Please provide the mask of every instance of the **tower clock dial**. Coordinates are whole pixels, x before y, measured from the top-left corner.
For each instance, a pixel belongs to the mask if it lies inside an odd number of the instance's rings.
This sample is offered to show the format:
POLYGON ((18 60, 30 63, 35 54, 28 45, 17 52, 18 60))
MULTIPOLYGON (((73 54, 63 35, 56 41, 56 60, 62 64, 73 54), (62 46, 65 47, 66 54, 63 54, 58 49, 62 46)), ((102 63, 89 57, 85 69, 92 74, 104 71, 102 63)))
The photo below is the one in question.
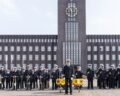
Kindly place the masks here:
POLYGON ((66 15, 69 17, 75 17, 76 16, 78 11, 76 6, 68 6, 66 9, 66 15))

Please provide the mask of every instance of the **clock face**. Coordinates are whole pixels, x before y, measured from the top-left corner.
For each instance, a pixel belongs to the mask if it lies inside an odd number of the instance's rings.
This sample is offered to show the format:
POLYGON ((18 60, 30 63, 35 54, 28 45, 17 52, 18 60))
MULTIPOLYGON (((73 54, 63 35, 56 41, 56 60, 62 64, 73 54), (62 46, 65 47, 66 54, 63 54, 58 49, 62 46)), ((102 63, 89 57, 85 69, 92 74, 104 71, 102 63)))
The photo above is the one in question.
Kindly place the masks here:
POLYGON ((76 16, 78 11, 76 7, 77 6, 68 6, 66 9, 66 15, 69 17, 75 17, 76 16))

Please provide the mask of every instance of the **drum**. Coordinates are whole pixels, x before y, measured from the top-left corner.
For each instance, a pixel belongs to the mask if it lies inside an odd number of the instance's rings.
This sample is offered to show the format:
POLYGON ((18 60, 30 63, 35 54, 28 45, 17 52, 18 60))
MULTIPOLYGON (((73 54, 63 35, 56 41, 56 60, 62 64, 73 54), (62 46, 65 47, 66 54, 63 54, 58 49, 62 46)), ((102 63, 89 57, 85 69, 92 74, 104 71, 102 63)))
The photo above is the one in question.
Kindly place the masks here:
POLYGON ((65 81, 64 78, 59 78, 56 80, 56 84, 59 86, 64 86, 65 85, 65 81))
POLYGON ((73 79, 72 81, 72 85, 77 86, 82 86, 83 84, 83 79, 73 79))

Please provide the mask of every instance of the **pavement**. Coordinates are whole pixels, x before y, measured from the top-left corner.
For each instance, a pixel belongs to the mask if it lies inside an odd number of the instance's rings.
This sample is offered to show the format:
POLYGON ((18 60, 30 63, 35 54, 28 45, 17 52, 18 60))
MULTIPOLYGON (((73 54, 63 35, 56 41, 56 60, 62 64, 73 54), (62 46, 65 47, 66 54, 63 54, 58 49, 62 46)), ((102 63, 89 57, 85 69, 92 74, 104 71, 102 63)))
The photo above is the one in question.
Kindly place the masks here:
POLYGON ((0 91, 0 96, 120 96, 120 90, 119 89, 115 89, 107 90, 108 89, 104 90, 95 89, 93 90, 81 90, 79 93, 76 89, 73 93, 73 95, 64 95, 64 91, 61 93, 59 93, 59 90, 55 91, 48 90, 42 91, 0 91))
POLYGON ((94 80, 94 84, 95 88, 92 90, 93 89, 89 90, 85 87, 87 87, 87 82, 88 81, 84 80, 84 85, 82 89, 82 91, 81 89, 79 93, 78 90, 73 90, 73 95, 64 95, 64 91, 63 89, 61 93, 60 94, 60 90, 52 91, 51 89, 47 90, 49 89, 41 91, 37 90, 36 89, 31 91, 21 90, 16 91, 4 90, 5 91, 1 90, 0 92, 0 96, 120 96, 120 89, 106 89, 102 90, 104 89, 99 89, 95 86, 97 86, 97 82, 98 81, 94 80))

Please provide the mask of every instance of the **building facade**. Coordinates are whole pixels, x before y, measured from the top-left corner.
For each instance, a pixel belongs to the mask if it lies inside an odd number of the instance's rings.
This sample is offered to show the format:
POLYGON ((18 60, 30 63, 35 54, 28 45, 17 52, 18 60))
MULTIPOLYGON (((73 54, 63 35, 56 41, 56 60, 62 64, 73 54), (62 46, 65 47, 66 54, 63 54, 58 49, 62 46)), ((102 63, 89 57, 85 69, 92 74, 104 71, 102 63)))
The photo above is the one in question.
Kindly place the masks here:
POLYGON ((86 13, 85 0, 58 0, 58 49, 57 54, 60 54, 58 55, 57 55, 59 59, 57 61, 59 66, 63 66, 65 63, 68 58, 71 62, 71 65, 75 66, 80 65, 84 70, 86 67, 86 59, 85 61, 86 53, 86 13))
POLYGON ((13 67, 22 67, 26 68, 28 64, 31 68, 43 66, 49 68, 47 69, 51 69, 54 65, 54 64, 58 64, 61 67, 63 67, 66 60, 66 59, 70 59, 71 61, 71 65, 73 65, 77 66, 77 65, 81 66, 83 71, 85 71, 87 67, 88 64, 91 64, 94 70, 96 70, 99 68, 100 64, 104 64, 105 68, 108 69, 111 64, 113 64, 117 67, 120 62, 120 35, 86 35, 86 14, 85 9, 86 11, 85 2, 87 0, 58 0, 58 36, 56 35, 0 35, 0 66, 5 66, 6 70, 7 68, 11 69, 13 67))
POLYGON ((41 65, 50 69, 52 68, 54 64, 57 64, 57 58, 56 54, 57 50, 57 36, 55 35, 23 35, 0 35, 0 66, 5 66, 5 68, 7 68, 11 69, 13 67, 22 67, 26 68, 27 64, 28 65, 32 68, 41 66, 41 65))

